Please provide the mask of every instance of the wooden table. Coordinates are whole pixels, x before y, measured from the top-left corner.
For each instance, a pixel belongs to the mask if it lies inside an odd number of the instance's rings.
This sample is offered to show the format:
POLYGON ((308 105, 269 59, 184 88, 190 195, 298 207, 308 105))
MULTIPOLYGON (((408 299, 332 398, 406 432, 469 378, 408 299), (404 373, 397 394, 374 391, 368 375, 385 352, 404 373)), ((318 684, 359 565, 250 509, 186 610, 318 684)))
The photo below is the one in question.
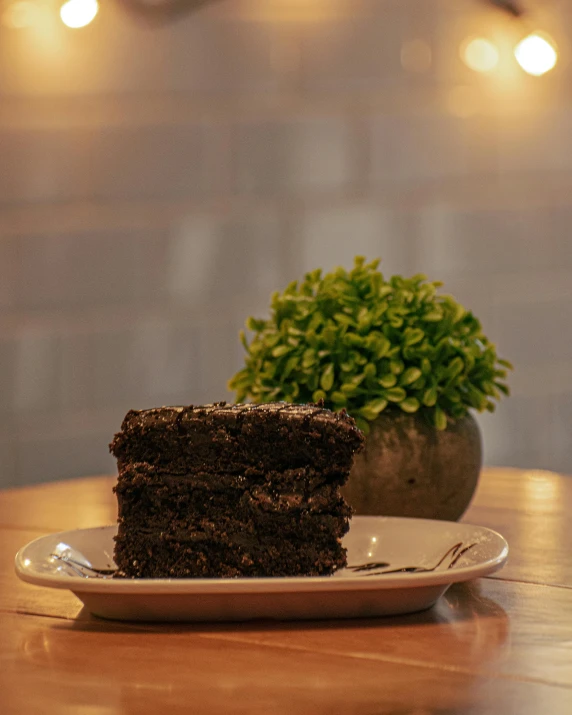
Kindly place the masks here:
POLYGON ((55 531, 114 523, 115 503, 111 490, 114 478, 94 478, 1 492, 0 504, 0 714, 102 715, 160 713, 317 713, 346 715, 480 713, 572 713, 572 477, 537 471, 487 469, 466 521, 494 528, 506 536, 512 549, 508 566, 492 577, 452 587, 432 610, 409 616, 366 620, 287 623, 254 622, 241 624, 150 625, 107 622, 90 617, 71 593, 33 587, 20 582, 13 573, 13 554, 36 536, 55 531))

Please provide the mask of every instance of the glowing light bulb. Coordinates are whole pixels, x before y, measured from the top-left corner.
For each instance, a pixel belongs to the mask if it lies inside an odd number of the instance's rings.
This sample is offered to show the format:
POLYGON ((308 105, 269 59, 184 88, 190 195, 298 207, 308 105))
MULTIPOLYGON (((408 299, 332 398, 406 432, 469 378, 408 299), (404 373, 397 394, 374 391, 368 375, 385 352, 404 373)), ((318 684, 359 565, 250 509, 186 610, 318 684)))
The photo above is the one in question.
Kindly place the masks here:
POLYGON ((97 0, 68 0, 62 6, 60 10, 60 16, 64 24, 71 28, 81 28, 91 23, 97 14, 99 8, 97 0))
POLYGON ((461 48, 461 57, 467 66, 471 69, 478 72, 484 73, 492 71, 498 64, 499 60, 499 53, 497 47, 491 42, 484 38, 472 38, 464 43, 461 48))
POLYGON ((557 64, 558 54, 556 49, 548 38, 538 33, 534 33, 523 39, 516 47, 514 53, 517 61, 524 71, 531 75, 540 76, 551 70, 557 64))

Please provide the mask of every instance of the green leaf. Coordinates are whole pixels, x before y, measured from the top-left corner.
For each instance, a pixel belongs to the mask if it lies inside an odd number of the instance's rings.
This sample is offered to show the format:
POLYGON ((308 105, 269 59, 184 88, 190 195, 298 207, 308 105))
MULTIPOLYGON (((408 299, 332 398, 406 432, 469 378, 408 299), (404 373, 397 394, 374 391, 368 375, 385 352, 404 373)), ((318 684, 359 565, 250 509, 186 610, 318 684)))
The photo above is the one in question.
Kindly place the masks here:
POLYGON ((341 313, 337 313, 333 316, 336 321, 340 324, 349 326, 353 326, 354 325, 354 321, 351 317, 346 314, 339 312, 341 313))
POLYGON ((456 377, 462 373, 465 367, 463 360, 459 357, 455 357, 450 363, 446 370, 446 374, 447 378, 452 379, 456 377))
POLYGON ((331 395, 331 399, 334 404, 340 407, 347 405, 347 396, 340 391, 334 391, 331 395))
POLYGON ((287 345, 283 344, 279 345, 272 349, 272 353, 271 353, 274 358, 278 358, 290 352, 291 351, 291 347, 287 345))
POLYGON ((289 327, 288 332, 290 336, 302 337, 304 335, 304 331, 294 327, 289 327))
POLYGON ((404 346, 411 346, 416 344, 423 340, 425 334, 423 330, 419 328, 407 328, 404 332, 404 346))
POLYGON ((386 400, 380 398, 369 402, 363 407, 358 410, 358 414, 365 419, 369 421, 372 421, 376 419, 380 413, 380 412, 384 410, 388 403, 386 400))
POLYGON ((399 375, 404 369, 405 366, 402 360, 397 359, 394 359, 390 360, 390 368, 391 372, 395 375, 399 375))
POLYGON ((315 390, 312 395, 312 400, 315 404, 321 400, 325 400, 326 398, 326 393, 322 390, 315 390))
POLYGON ((355 419, 357 427, 366 435, 370 433, 370 427, 368 421, 356 415, 355 419))
POLYGON ((409 397, 399 403, 399 407, 404 411, 408 413, 415 413, 420 408, 420 404, 418 400, 414 397, 409 397))
MULTIPOLYGON (((260 376, 264 381, 273 380, 277 376, 278 370, 278 364, 274 361, 265 361, 263 364, 263 368, 260 372, 260 376)), ((279 379, 279 376, 276 378, 279 379)))
POLYGON ((328 348, 332 348, 335 344, 337 339, 337 330, 331 326, 327 326, 322 332, 321 337, 325 344, 328 348))
POLYGON ((434 386, 425 390, 422 400, 423 404, 428 407, 432 407, 436 404, 437 400, 437 388, 434 386))
POLYGON ((384 388, 390 388, 394 387, 397 383, 397 377, 390 372, 379 379, 379 384, 384 388))
POLYGON ((324 369, 321 376, 320 383, 323 390, 327 392, 332 389, 334 382, 334 365, 330 362, 324 369))
POLYGON ((379 360, 386 356, 391 348, 391 343, 383 334, 379 334, 375 351, 375 357, 379 360))
POLYGON ((507 396, 511 395, 510 394, 510 391, 508 387, 504 384, 499 382, 494 383, 497 389, 507 396))
POLYGON ((375 377, 376 373, 376 366, 371 363, 366 364, 366 365, 364 369, 364 373, 365 377, 375 377))
POLYGON ((273 333, 266 332, 264 336, 264 343, 267 348, 276 346, 282 339, 281 333, 277 331, 273 333))
POLYGON ((453 313, 452 322, 454 323, 458 323, 464 316, 466 312, 464 307, 460 304, 456 303, 453 307, 454 312, 453 313))
POLYGON ((399 381, 401 386, 407 386, 413 383, 421 377, 422 373, 420 369, 416 367, 410 367, 405 370, 402 374, 399 381))
POLYGON ((349 382, 357 386, 361 385, 364 379, 364 374, 358 374, 350 378, 349 382))
POLYGON ((469 399, 469 404, 476 409, 480 411, 485 410, 488 401, 484 393, 473 385, 467 385, 467 392, 469 399))
POLYGON ((442 409, 437 405, 434 412, 434 424, 437 429, 441 431, 447 429, 447 418, 445 414, 442 409))
POLYGON ((431 372, 431 364, 430 360, 424 357, 421 361, 421 369, 423 374, 428 376, 431 372))
POLYGON ((366 337, 351 332, 347 332, 343 338, 344 343, 349 346, 354 347, 363 347, 367 341, 366 337))
POLYGON ((306 329, 306 335, 308 335, 315 332, 320 325, 324 322, 324 317, 321 313, 316 311, 313 315, 306 329))
POLYGON ((346 382, 341 385, 340 389, 343 393, 347 395, 356 393, 364 378, 363 374, 359 375, 356 375, 352 377, 346 382))
POLYGON ((400 387, 394 387, 385 391, 384 394, 385 397, 388 401, 398 403, 405 399, 406 393, 404 389, 400 387))
POLYGON ((452 403, 457 403, 461 402, 461 396, 457 390, 453 388, 448 388, 445 393, 445 397, 452 403))
POLYGON ((386 408, 388 403, 385 399, 381 398, 377 398, 368 402, 367 406, 378 414, 382 412, 386 408))
POLYGON ((298 366, 299 360, 298 356, 294 355, 288 359, 284 368, 281 374, 282 381, 288 378, 294 369, 298 366))
POLYGON ((493 382, 488 381, 484 381, 481 386, 482 389, 485 394, 490 397, 494 397, 497 400, 500 396, 499 392, 493 382))
POLYGON ((302 369, 306 370, 311 367, 316 363, 317 359, 316 353, 313 349, 309 348, 304 351, 302 361, 302 369))
POLYGON ((443 319, 443 315, 442 310, 435 308, 428 312, 423 316, 423 320, 427 322, 437 322, 443 319))
POLYGON ((378 414, 369 409, 367 405, 358 410, 358 415, 369 422, 375 420, 378 414))
POLYGON ((319 381, 319 376, 317 372, 312 372, 308 374, 307 381, 307 386, 312 392, 318 389, 319 381))
POLYGON ((266 326, 266 321, 262 319, 256 319, 250 316, 246 321, 246 327, 250 330, 256 332, 262 332, 266 326))

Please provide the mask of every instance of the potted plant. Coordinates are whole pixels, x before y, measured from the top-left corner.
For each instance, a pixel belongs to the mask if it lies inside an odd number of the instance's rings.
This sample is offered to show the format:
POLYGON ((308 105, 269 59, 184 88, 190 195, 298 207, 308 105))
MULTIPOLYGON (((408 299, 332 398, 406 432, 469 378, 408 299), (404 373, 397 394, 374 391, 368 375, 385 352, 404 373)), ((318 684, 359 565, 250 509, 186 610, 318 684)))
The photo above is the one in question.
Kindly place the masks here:
POLYGON ((479 320, 450 296, 438 293, 440 282, 430 282, 421 274, 407 279, 397 275, 386 280, 378 269, 379 261, 368 263, 359 256, 352 271, 339 268, 325 275, 318 269, 272 296, 270 318, 246 320, 251 339, 242 330, 241 339, 246 352, 245 366, 228 382, 238 401, 262 402, 278 400, 302 403, 323 401, 325 406, 335 411, 346 409, 367 436, 365 449, 356 458, 345 493, 356 512, 458 520, 467 507, 475 489, 482 462, 481 436, 471 411, 495 410, 495 400, 510 393, 504 379, 511 364, 498 358, 495 347, 484 337, 479 320))

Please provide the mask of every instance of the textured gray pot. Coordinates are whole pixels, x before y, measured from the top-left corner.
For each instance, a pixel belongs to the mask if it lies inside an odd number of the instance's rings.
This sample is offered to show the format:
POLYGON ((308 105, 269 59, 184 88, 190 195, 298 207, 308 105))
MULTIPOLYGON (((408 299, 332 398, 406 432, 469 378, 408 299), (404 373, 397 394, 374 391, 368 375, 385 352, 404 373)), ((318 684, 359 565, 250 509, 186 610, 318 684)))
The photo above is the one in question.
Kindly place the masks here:
POLYGON ((348 483, 342 492, 357 514, 398 516, 454 520, 459 519, 467 508, 476 488, 482 463, 482 444, 479 426, 470 414, 442 431, 435 430, 422 416, 394 411, 383 412, 372 424, 364 449, 355 459, 348 483))

